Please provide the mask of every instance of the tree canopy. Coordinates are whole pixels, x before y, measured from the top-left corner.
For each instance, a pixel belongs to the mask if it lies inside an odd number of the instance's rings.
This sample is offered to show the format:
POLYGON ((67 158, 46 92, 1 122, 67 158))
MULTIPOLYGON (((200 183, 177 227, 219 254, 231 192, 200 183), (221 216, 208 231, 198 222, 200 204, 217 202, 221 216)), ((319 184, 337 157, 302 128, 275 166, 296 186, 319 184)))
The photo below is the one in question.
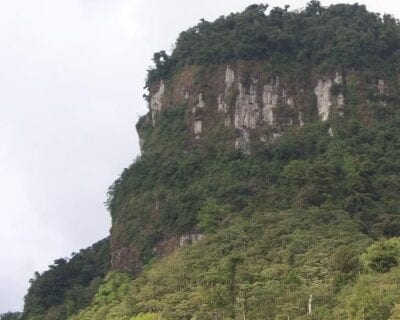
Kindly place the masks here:
POLYGON ((302 10, 290 11, 288 5, 283 8, 275 7, 267 11, 268 5, 251 5, 242 12, 220 17, 213 22, 209 22, 203 19, 195 26, 181 33, 176 42, 175 48, 170 56, 163 51, 154 54, 155 67, 150 69, 148 73, 147 86, 157 79, 171 77, 174 72, 186 65, 209 63, 217 64, 240 59, 247 60, 256 59, 269 60, 273 63, 296 62, 302 64, 321 66, 332 65, 353 68, 359 68, 398 64, 400 57, 400 28, 398 20, 392 16, 369 12, 364 5, 356 4, 340 4, 323 7, 319 1, 313 0, 302 10))

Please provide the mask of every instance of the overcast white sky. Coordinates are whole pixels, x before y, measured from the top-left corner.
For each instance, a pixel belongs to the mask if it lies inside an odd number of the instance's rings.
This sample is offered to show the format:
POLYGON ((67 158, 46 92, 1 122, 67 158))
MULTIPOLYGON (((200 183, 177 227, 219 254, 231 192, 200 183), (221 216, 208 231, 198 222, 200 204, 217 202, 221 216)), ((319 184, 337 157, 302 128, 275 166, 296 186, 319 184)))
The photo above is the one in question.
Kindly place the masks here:
MULTIPOLYGON (((48 0, 0 0, 0 231, 0 312, 21 309, 24 295, 34 271, 43 271, 55 258, 67 256, 107 236, 110 225, 110 218, 103 205, 108 187, 139 153, 137 138, 134 126, 138 117, 146 112, 146 105, 142 98, 144 80, 153 52, 171 48, 179 32, 197 23, 200 18, 211 20, 230 12, 243 10, 247 5, 262 1, 232 0, 48 0)), ((366 4, 371 11, 391 13, 400 18, 400 9, 394 1, 383 0, 357 1, 366 4)), ((305 1, 289 0, 285 1, 267 1, 272 7, 290 4, 292 9, 304 7, 305 1)), ((343 1, 321 1, 324 5, 343 1)))

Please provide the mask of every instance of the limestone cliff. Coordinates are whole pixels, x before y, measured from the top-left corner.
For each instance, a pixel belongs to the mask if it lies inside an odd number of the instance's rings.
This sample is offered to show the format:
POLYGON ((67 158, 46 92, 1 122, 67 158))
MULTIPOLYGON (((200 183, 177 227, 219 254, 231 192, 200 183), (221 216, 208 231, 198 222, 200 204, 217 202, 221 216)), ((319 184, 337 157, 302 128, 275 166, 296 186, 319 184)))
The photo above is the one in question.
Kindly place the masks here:
MULTIPOLYGON (((192 146, 201 145, 206 134, 219 126, 228 132, 225 143, 228 148, 235 149, 246 155, 251 155, 252 149, 272 143, 288 130, 299 129, 308 124, 318 122, 327 123, 326 136, 335 136, 335 127, 345 118, 351 115, 366 123, 370 122, 377 111, 377 107, 389 110, 395 105, 390 101, 396 101, 398 86, 397 79, 389 76, 383 79, 358 71, 335 68, 328 72, 322 73, 305 68, 302 72, 269 71, 267 61, 238 61, 233 63, 204 66, 187 66, 170 79, 165 79, 154 82, 150 88, 149 113, 142 118, 137 126, 143 155, 150 150, 144 132, 150 127, 156 129, 163 112, 177 106, 183 107, 185 125, 187 129, 184 133, 188 150, 192 146)), ((127 245, 118 241, 118 229, 125 229, 115 221, 112 230, 112 264, 115 269, 125 271, 140 272, 144 264, 142 255, 134 244, 127 245)), ((198 232, 189 230, 189 232, 172 232, 160 236, 154 243, 150 254, 159 257, 165 256, 184 243, 186 239, 198 239, 198 232)))
POLYGON ((364 319, 385 320, 396 316, 400 298, 398 283, 400 271, 400 202, 398 194, 400 183, 400 23, 395 17, 370 12, 361 4, 339 4, 326 7, 313 0, 301 10, 255 5, 209 22, 204 20, 180 34, 170 55, 163 51, 153 54, 154 65, 148 72, 145 86, 149 111, 137 123, 142 153, 120 176, 109 189, 106 203, 112 218, 110 255, 107 240, 67 260, 59 258, 47 273, 36 274, 25 301, 24 319, 34 320, 153 319, 326 319, 364 319), (109 255, 113 270, 127 273, 109 272, 109 255))
MULTIPOLYGON (((119 270, 141 270, 147 259, 172 251, 180 243, 179 238, 187 234, 197 234, 198 211, 206 196, 214 196, 215 190, 201 194, 194 187, 199 180, 193 178, 204 165, 204 160, 232 151, 244 156, 256 154, 259 149, 279 143, 285 133, 298 131, 316 123, 323 124, 324 136, 334 138, 345 123, 353 121, 368 125, 377 119, 390 118, 399 102, 399 58, 400 42, 398 21, 390 16, 382 16, 367 11, 363 5, 336 5, 325 8, 317 1, 311 1, 303 10, 295 11, 277 7, 267 11, 268 5, 251 5, 242 12, 223 16, 212 22, 201 20, 199 24, 181 33, 171 54, 162 51, 154 54, 155 67, 149 70, 147 80, 149 111, 137 124, 142 154, 142 158, 125 173, 112 189, 118 194, 113 194, 111 213, 113 217, 112 238, 113 266, 119 270), (181 182, 174 185, 175 178, 181 182)), ((251 194, 256 187, 248 186, 247 192, 251 194)), ((207 183, 219 184, 218 179, 207 183)), ((231 183, 236 184, 233 176, 231 183)))
MULTIPOLYGON (((357 92, 357 101, 350 101, 350 108, 358 113, 360 118, 366 121, 377 104, 388 107, 387 103, 396 92, 398 85, 396 78, 389 81, 375 77, 351 70, 333 70, 329 72, 315 74, 311 68, 300 75, 288 72, 272 72, 267 70, 265 61, 239 61, 231 64, 211 66, 188 66, 168 81, 162 80, 153 83, 150 89, 149 113, 145 117, 145 122, 156 126, 158 114, 167 108, 178 105, 186 107, 186 121, 191 130, 191 139, 201 141, 202 134, 213 126, 221 124, 233 132, 235 139, 229 143, 246 154, 251 154, 250 145, 252 141, 271 142, 289 128, 303 127, 307 123, 318 121, 326 122, 345 115, 350 109, 346 100, 349 90, 357 92)), ((145 142, 139 125, 138 132, 141 137, 142 151, 145 151, 145 142)))

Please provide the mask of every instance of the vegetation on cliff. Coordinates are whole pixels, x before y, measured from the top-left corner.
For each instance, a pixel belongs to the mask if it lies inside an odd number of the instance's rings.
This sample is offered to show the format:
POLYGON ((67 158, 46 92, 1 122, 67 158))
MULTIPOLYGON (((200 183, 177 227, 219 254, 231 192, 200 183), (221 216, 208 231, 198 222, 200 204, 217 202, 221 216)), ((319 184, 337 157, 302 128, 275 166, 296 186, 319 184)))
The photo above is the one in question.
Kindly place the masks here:
POLYGON ((269 59, 272 65, 288 64, 288 68, 296 68, 296 65, 319 66, 323 68, 331 65, 355 68, 362 68, 377 69, 381 71, 399 71, 400 47, 400 31, 398 22, 394 17, 387 15, 382 16, 368 11, 364 5, 355 4, 351 5, 341 4, 324 7, 318 1, 312 0, 304 10, 291 11, 286 8, 275 7, 265 14, 268 5, 251 5, 243 12, 222 16, 213 22, 203 20, 195 26, 181 33, 176 42, 176 46, 170 56, 163 51, 154 54, 155 68, 149 71, 147 82, 148 87, 156 80, 170 78, 176 71, 189 64, 216 64, 239 60, 250 60, 269 59))
POLYGON ((158 126, 148 129, 155 132, 154 138, 171 137, 159 145, 162 150, 146 153, 126 170, 110 191, 112 198, 109 203, 115 224, 121 224, 117 238, 123 243, 133 243, 151 259, 151 250, 156 243, 173 232, 183 233, 196 227, 205 232, 215 229, 230 214, 252 211, 254 207, 267 205, 270 210, 303 209, 328 206, 346 211, 354 220, 359 221, 362 231, 373 237, 400 235, 399 198, 396 191, 400 181, 396 173, 400 166, 398 146, 400 134, 398 117, 372 125, 365 126, 353 119, 342 119, 341 124, 334 128, 335 138, 328 135, 329 123, 317 123, 287 132, 273 144, 259 144, 252 156, 248 157, 235 150, 218 150, 216 141, 223 137, 224 128, 217 128, 204 138, 210 143, 210 149, 202 145, 185 152, 176 147, 177 139, 188 136, 176 131, 176 136, 170 135, 168 129, 163 132, 163 123, 183 123, 183 115, 172 108, 162 113, 162 119, 158 126))
POLYGON ((22 313, 18 312, 6 312, 8 313, 0 314, 0 320, 20 320, 22 315, 22 313))
MULTIPOLYGON (((322 70, 332 65, 339 69, 363 69, 363 78, 347 80, 332 87, 332 95, 343 94, 345 102, 343 115, 329 117, 326 122, 308 121, 302 126, 289 128, 270 142, 251 140, 251 156, 235 150, 231 142, 233 131, 216 122, 201 134, 201 140, 194 140, 187 116, 192 113, 187 104, 169 105, 160 111, 155 125, 146 116, 136 125, 143 139, 143 153, 110 187, 107 204, 112 217, 112 253, 117 257, 120 248, 135 248, 130 256, 136 264, 129 274, 109 270, 108 241, 77 255, 69 261, 57 260, 55 265, 34 280, 26 298, 25 319, 111 320, 268 319, 380 320, 398 319, 400 307, 400 196, 400 119, 397 75, 400 50, 400 26, 394 18, 370 13, 361 5, 334 5, 326 8, 312 0, 303 11, 292 12, 285 8, 274 8, 265 15, 265 5, 252 5, 243 12, 222 17, 211 23, 204 21, 180 35, 171 57, 162 52, 154 55, 156 67, 148 72, 148 87, 156 80, 173 78, 184 66, 196 64, 205 73, 207 65, 242 59, 247 60, 258 59, 273 66, 285 66, 285 73, 297 73, 296 65, 322 70), (377 94, 366 79, 372 75, 385 75, 392 80, 390 95, 377 94), (202 239, 190 245, 168 251, 168 242, 190 233, 202 234, 202 239)), ((316 100, 309 107, 316 108, 316 100)))
POLYGON ((94 244, 90 247, 82 250, 78 253, 74 253, 70 259, 64 258, 55 260, 53 265, 49 265, 49 270, 42 273, 35 273, 34 278, 30 280, 31 285, 25 298, 24 312, 23 319, 40 320, 50 319, 59 320, 65 319, 69 316, 74 314, 91 303, 93 297, 102 282, 102 280, 110 269, 110 242, 108 238, 94 244))
MULTIPOLYGON (((147 163, 149 169, 157 167, 156 181, 148 190, 169 190, 170 197, 163 200, 167 208, 173 205, 197 209, 192 211, 192 218, 206 235, 205 239, 170 256, 159 261, 150 259, 143 274, 136 279, 123 282, 126 294, 115 303, 90 308, 73 319, 129 319, 139 314, 155 313, 162 319, 267 319, 308 318, 307 306, 309 298, 313 296, 312 319, 388 319, 400 296, 398 284, 400 254, 399 249, 399 198, 396 191, 400 182, 397 172, 400 168, 398 149, 400 134, 399 117, 365 127, 353 119, 344 122, 335 131, 335 138, 327 134, 327 124, 318 123, 285 134, 272 145, 258 148, 259 152, 249 157, 233 151, 207 157, 201 152, 192 158, 201 160, 188 175, 167 175, 160 163, 147 163), (195 190, 191 197, 184 193, 195 190), (391 239, 373 242, 383 237, 391 239), (101 316, 95 310, 102 310, 101 316)), ((137 195, 144 191, 125 184, 129 181, 139 181, 135 174, 151 177, 151 172, 146 172, 142 165, 138 171, 135 163, 126 173, 130 178, 119 182, 118 188, 137 195)), ((167 168, 178 163, 188 170, 194 166, 187 153, 171 159, 171 163, 162 163, 167 168)), ((160 212, 165 212, 160 202, 160 212)))

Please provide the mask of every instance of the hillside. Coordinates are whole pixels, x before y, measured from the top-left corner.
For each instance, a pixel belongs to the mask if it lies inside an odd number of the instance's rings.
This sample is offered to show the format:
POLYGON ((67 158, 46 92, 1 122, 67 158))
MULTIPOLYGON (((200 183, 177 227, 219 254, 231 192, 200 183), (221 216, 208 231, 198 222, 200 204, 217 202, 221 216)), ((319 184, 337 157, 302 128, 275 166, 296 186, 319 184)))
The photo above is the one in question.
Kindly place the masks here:
POLYGON ((399 109, 400 25, 393 17, 375 15, 359 4, 324 7, 312 0, 303 11, 290 11, 288 7, 268 9, 263 5, 254 5, 241 12, 209 22, 203 20, 196 26, 180 34, 173 52, 168 56, 164 51, 154 54, 155 67, 149 71, 147 80, 149 112, 137 124, 143 154, 110 186, 107 204, 112 217, 111 238, 82 252, 70 260, 57 260, 48 272, 36 276, 27 295, 23 318, 28 320, 159 319, 398 319, 400 315, 400 265, 400 196, 400 116, 399 109))

